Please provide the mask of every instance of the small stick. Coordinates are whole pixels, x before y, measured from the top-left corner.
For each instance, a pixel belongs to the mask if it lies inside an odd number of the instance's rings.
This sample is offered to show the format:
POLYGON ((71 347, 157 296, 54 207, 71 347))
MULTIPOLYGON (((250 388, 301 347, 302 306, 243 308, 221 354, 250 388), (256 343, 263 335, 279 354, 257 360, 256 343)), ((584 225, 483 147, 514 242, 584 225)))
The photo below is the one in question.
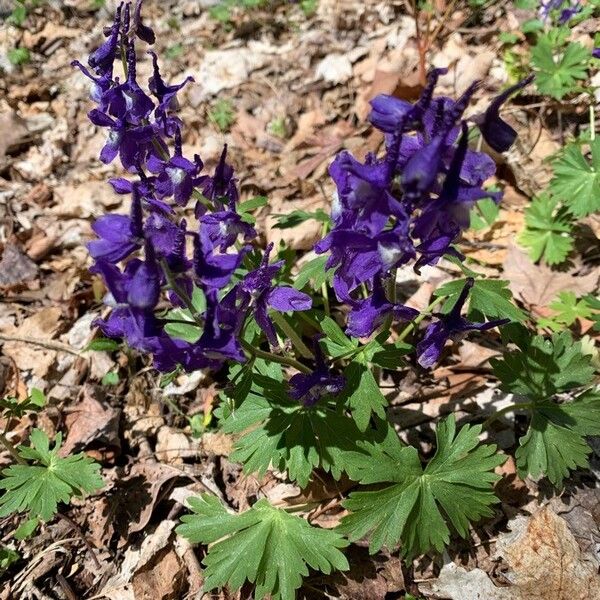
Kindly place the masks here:
POLYGON ((2 333, 0 333, 0 340, 7 342, 19 342, 27 344, 39 346, 51 350, 66 352, 78 356, 80 355, 81 351, 76 349, 69 345, 50 340, 41 340, 25 336, 13 335, 2 333))

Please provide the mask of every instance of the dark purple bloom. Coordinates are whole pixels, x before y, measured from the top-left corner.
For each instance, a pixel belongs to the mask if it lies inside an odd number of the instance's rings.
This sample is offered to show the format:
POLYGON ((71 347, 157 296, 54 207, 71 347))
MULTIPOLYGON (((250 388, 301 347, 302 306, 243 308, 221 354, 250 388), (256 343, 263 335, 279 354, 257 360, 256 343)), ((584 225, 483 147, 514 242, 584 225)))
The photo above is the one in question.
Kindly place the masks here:
POLYGON ((167 85, 162 78, 159 68, 157 56, 153 51, 148 51, 152 58, 153 66, 153 75, 149 80, 149 89, 158 100, 159 104, 157 110, 158 115, 163 117, 167 115, 168 111, 176 110, 178 107, 176 96, 179 91, 188 83, 194 81, 193 77, 189 76, 180 84, 167 85))
POLYGON ((185 272, 190 268, 191 263, 186 257, 186 221, 182 220, 178 226, 163 214, 157 212, 153 212, 147 217, 143 232, 152 245, 157 256, 165 259, 171 271, 176 272, 185 272))
POLYGON ((134 187, 130 215, 121 215, 111 214, 102 216, 95 221, 92 228, 100 239, 89 241, 88 250, 94 259, 114 264, 124 259, 140 247, 143 242, 143 233, 141 200, 136 187, 134 187))
POLYGON ((226 205, 232 202, 237 203, 238 199, 238 195, 233 168, 226 162, 227 150, 227 145, 224 145, 223 150, 213 176, 203 178, 202 189, 204 196, 213 202, 217 208, 222 208, 226 205))
POLYGON ((228 210, 220 211, 203 215, 200 219, 200 235, 203 241, 204 247, 213 249, 217 248, 222 253, 227 251, 227 249, 234 245, 239 236, 243 236, 244 241, 248 242, 257 235, 256 230, 249 224, 243 221, 241 217, 237 214, 233 206, 228 210))
POLYGON ((315 354, 316 364, 315 369, 311 374, 299 373, 294 375, 289 379, 290 393, 290 397, 300 402, 306 407, 312 407, 324 396, 328 395, 335 396, 343 390, 346 384, 346 380, 344 376, 335 376, 331 374, 325 362, 322 352, 318 343, 315 343, 315 354))
POLYGON ((106 114, 94 108, 88 115, 94 125, 109 128, 109 134, 100 155, 100 160, 107 164, 113 161, 118 154, 125 170, 133 170, 145 160, 151 145, 151 141, 155 134, 153 125, 128 126, 126 122, 119 119, 114 120, 106 114))
POLYGON ((432 367, 438 362, 446 342, 454 336, 471 330, 484 331, 508 323, 509 319, 496 320, 485 323, 473 323, 461 316, 463 306, 474 283, 473 278, 468 278, 455 304, 448 314, 436 314, 438 321, 429 325, 426 330, 423 339, 418 343, 417 348, 418 363, 425 368, 432 367))
POLYGON ((114 21, 112 25, 107 32, 107 40, 89 56, 88 63, 97 75, 104 76, 112 72, 113 64, 116 57, 118 46, 121 21, 121 15, 123 2, 117 8, 114 21))
POLYGON ((592 57, 600 59, 600 47, 595 47, 592 52, 592 57))
POLYGON ((92 81, 92 85, 90 91, 90 98, 97 103, 100 110, 104 112, 107 110, 108 106, 105 97, 106 92, 110 89, 113 84, 112 74, 112 70, 97 77, 95 76, 83 65, 78 61, 76 60, 71 62, 71 66, 77 67, 84 75, 92 81))
POLYGON ((279 261, 269 266, 269 255, 273 247, 272 243, 266 247, 260 267, 245 276, 240 285, 240 289, 245 295, 246 301, 251 303, 255 318, 258 325, 265 333, 271 345, 277 345, 277 340, 275 328, 268 315, 268 308, 281 312, 310 310, 313 300, 306 294, 288 286, 277 286, 272 284, 272 279, 278 274, 285 261, 279 261))
POLYGON ((143 0, 137 0, 134 12, 132 28, 136 35, 142 40, 151 45, 155 43, 155 35, 153 30, 142 22, 141 13, 143 0))
POLYGON ((250 250, 246 246, 236 253, 220 253, 214 249, 212 245, 207 243, 203 236, 194 235, 194 249, 193 266, 195 275, 197 282, 210 289, 221 289, 228 285, 234 273, 240 266, 245 255, 250 250))
POLYGON ((399 320, 410 321, 419 315, 418 311, 404 305, 391 303, 386 297, 384 289, 379 279, 375 279, 375 284, 371 296, 364 300, 360 301, 355 301, 348 318, 348 326, 346 330, 347 334, 358 338, 370 336, 386 319, 390 315, 399 320))
POLYGON ((517 136, 516 131, 499 116, 499 110, 502 105, 512 94, 521 89, 533 81, 534 76, 533 74, 520 82, 508 88, 493 99, 483 116, 478 118, 477 121, 483 137, 490 147, 499 152, 505 152, 511 147, 517 136))
POLYGON ((191 197, 194 187, 198 183, 197 176, 203 165, 198 155, 193 162, 183 157, 180 131, 176 128, 175 137, 175 147, 174 156, 165 162, 153 156, 148 160, 148 169, 157 174, 154 187, 159 198, 173 197, 176 203, 181 206, 185 206, 191 197))

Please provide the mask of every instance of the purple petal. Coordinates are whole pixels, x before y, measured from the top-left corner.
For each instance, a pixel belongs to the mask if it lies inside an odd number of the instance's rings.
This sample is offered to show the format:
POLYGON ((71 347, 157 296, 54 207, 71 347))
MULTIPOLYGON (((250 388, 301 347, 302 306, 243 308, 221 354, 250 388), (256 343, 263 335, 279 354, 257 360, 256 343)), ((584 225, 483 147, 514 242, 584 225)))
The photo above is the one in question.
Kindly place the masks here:
POLYGON ((291 287, 283 286, 273 288, 269 293, 266 301, 269 307, 281 312, 292 311, 298 311, 309 310, 312 306, 312 299, 306 294, 291 287))

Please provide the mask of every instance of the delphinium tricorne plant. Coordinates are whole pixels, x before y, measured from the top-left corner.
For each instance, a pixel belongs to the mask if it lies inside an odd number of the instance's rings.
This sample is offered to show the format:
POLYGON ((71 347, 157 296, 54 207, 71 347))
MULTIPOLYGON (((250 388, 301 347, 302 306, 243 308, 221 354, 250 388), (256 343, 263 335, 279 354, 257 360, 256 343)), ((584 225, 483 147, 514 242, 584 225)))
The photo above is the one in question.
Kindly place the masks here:
MULTIPOLYGON (((206 590, 225 585, 238 589, 247 579, 254 583, 256 597, 293 598, 309 567, 326 572, 349 567, 340 549, 360 538, 369 537, 371 551, 399 546, 406 559, 445 548, 452 531, 467 537, 470 523, 493 513, 495 469, 504 459, 493 444, 479 444, 480 425, 457 427, 452 416, 437 424, 437 453, 423 464, 416 449, 403 444, 385 415, 387 402, 377 383, 381 372, 401 368, 430 369, 442 359, 447 341, 472 330, 482 332, 522 318, 522 312, 510 302, 509 291, 462 266, 463 257, 456 246, 478 200, 489 198, 501 202, 501 193, 483 188, 496 169, 492 157, 469 146, 476 131, 496 153, 509 150, 517 134, 498 114, 503 103, 530 81, 524 80, 495 98, 484 113, 466 121, 463 114, 481 82, 473 82, 458 99, 434 95, 437 81, 446 69, 432 69, 419 99, 414 104, 383 94, 373 99, 369 122, 386 135, 383 155, 368 154, 362 162, 344 150, 334 158, 329 171, 336 186, 328 232, 314 247, 318 256, 302 268, 294 283, 294 265, 269 244, 263 251, 251 212, 261 200, 241 202, 225 147, 213 172, 206 173, 200 156, 184 157, 177 94, 188 82, 167 83, 160 72, 156 54, 149 50, 154 71, 145 90, 138 81, 136 44, 154 42, 154 33, 142 20, 140 2, 120 4, 104 43, 89 56, 88 66, 74 63, 92 83, 90 121, 107 132, 101 162, 119 161, 128 177, 109 180, 116 193, 131 195, 129 214, 102 215, 92 226, 98 238, 89 243, 94 272, 103 278, 112 312, 95 323, 107 337, 124 339, 129 347, 151 357, 155 368, 164 373, 210 369, 224 382, 217 414, 221 428, 237 437, 232 459, 242 463, 246 472, 264 473, 270 467, 286 473, 289 479, 305 487, 318 470, 378 488, 352 492, 343 504, 348 513, 336 530, 324 530, 287 511, 274 508, 264 498, 240 515, 230 513, 215 496, 204 495, 190 502, 193 514, 184 517, 178 533, 211 546, 204 559, 206 590), (467 276, 422 313, 397 302, 396 273, 399 267, 434 265, 445 256, 460 266, 467 276)), ((517 350, 527 358, 531 340, 517 350)), ((502 382, 510 389, 510 368, 502 382)), ((566 470, 582 465, 581 455, 566 470)), ((527 460, 518 467, 527 473, 527 460)))

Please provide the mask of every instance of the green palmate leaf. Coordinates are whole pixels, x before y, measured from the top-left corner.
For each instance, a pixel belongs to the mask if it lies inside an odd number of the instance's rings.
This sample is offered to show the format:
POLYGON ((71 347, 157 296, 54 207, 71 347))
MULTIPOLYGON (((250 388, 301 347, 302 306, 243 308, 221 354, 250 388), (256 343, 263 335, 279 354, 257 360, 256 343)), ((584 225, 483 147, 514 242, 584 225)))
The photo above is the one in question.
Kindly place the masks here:
POLYGON ((508 392, 527 396, 532 399, 544 401, 557 393, 588 384, 594 375, 590 357, 582 353, 581 343, 574 342, 569 332, 554 333, 550 339, 546 339, 542 336, 534 336, 525 348, 505 353, 502 359, 490 359, 495 375, 500 379, 502 389, 508 392))
POLYGON ((534 263, 542 258, 550 265, 561 263, 566 259, 573 246, 573 239, 571 235, 572 221, 564 211, 557 211, 558 200, 554 197, 542 196, 535 199, 525 212, 525 219, 526 227, 519 237, 519 242, 529 249, 529 254, 534 263))
POLYGON ((346 387, 341 398, 349 406, 354 420, 359 430, 365 431, 369 425, 372 413, 383 419, 386 416, 385 409, 388 403, 385 397, 382 393, 376 381, 372 371, 367 365, 354 360, 349 364, 344 373, 347 381, 346 387))
POLYGON ((325 346, 330 357, 335 358, 344 355, 348 355, 358 350, 358 341, 347 336, 333 318, 325 316, 320 322, 321 328, 325 336, 321 340, 321 344, 325 346))
MULTIPOLYGON (((374 553, 384 546, 392 548, 401 542, 403 555, 408 559, 433 549, 440 551, 448 544, 450 536, 449 522, 460 536, 467 537, 470 522, 494 514, 489 506, 498 501, 493 492, 493 483, 500 478, 492 471, 504 461, 504 457, 497 454, 495 445, 479 445, 478 437, 482 426, 465 426, 457 434, 455 420, 452 416, 439 424, 436 432, 437 448, 435 456, 423 470, 415 448, 403 447, 386 437, 386 448, 373 446, 373 454, 370 460, 371 470, 365 465, 362 470, 364 483, 394 483, 376 491, 354 492, 343 504, 352 513, 343 519, 340 529, 352 542, 370 534, 370 551, 374 553)), ((360 460, 353 462, 349 460, 349 469, 353 475, 361 475, 360 460)))
POLYGON ((595 322, 593 329, 597 331, 600 330, 600 298, 594 296, 590 294, 584 297, 587 304, 592 310, 592 314, 590 315, 590 319, 595 322))
POLYGON ((349 564, 340 549, 347 546, 348 542, 336 531, 313 527, 304 519, 272 506, 264 499, 259 500, 252 508, 240 514, 229 514, 216 497, 207 494, 188 500, 193 513, 182 517, 182 524, 177 527, 177 532, 194 543, 212 544, 204 560, 204 587, 206 591, 227 586, 233 590, 239 590, 247 580, 255 585, 254 598, 260 600, 268 596, 274 600, 292 600, 296 597, 295 592, 302 584, 302 579, 309 574, 308 567, 327 574, 335 570, 348 570, 349 564))
POLYGON ((491 226, 497 218, 500 210, 498 204, 490 198, 486 198, 477 202, 476 206, 471 209, 470 216, 470 227, 476 230, 481 230, 491 226))
POLYGON ((235 443, 235 449, 230 458, 243 464, 245 472, 256 472, 262 476, 270 466, 287 472, 290 479, 304 488, 309 482, 313 469, 320 468, 331 473, 337 480, 345 470, 346 455, 351 452, 361 452, 357 442, 372 437, 371 433, 361 433, 352 418, 346 415, 332 402, 324 400, 308 408, 289 398, 284 385, 265 377, 255 376, 253 390, 239 407, 223 421, 223 432, 243 434, 235 443))
POLYGON ((528 474, 536 478, 545 474, 553 485, 560 487, 571 470, 588 466, 588 459, 591 449, 585 440, 585 435, 600 435, 600 393, 591 391, 583 394, 571 402, 560 404, 548 400, 536 402, 530 409, 532 416, 528 431, 519 441, 520 445, 516 453, 517 465, 522 478, 528 474))
POLYGON ((325 283, 331 283, 333 274, 336 269, 326 269, 325 265, 329 257, 324 255, 318 256, 303 265, 295 279, 294 285, 297 289, 301 289, 307 285, 311 281, 312 281, 314 289, 319 289, 325 283))
POLYGON ((570 212, 579 217, 585 216, 600 210, 600 136, 590 143, 591 149, 591 161, 586 159, 577 143, 567 145, 559 156, 553 163, 554 176, 550 184, 551 191, 567 208, 570 212))
MULTIPOLYGON (((468 313, 471 318, 478 318, 482 315, 489 319, 506 318, 519 322, 525 320, 526 316, 519 308, 512 303, 512 294, 508 288, 508 282, 502 280, 476 279, 469 296, 468 313)), ((466 279, 450 281, 434 291, 435 296, 448 297, 442 308, 442 312, 448 312, 453 307, 465 285, 466 279)))
POLYGON ((549 317, 540 319, 538 322, 541 327, 548 327, 558 332, 565 327, 569 327, 575 323, 578 319, 587 319, 591 317, 593 313, 592 309, 585 299, 578 300, 576 295, 569 291, 559 292, 558 298, 549 304, 549 308, 557 313, 549 317))
POLYGON ((565 47, 560 40, 553 40, 551 35, 542 35, 539 39, 531 54, 532 63, 537 72, 535 81, 539 91, 559 99, 570 93, 577 91, 577 81, 586 79, 590 53, 585 47, 578 43, 568 43, 565 47))
POLYGON ((46 434, 38 429, 34 429, 30 437, 31 447, 19 446, 20 457, 34 464, 15 464, 2 471, 3 477, 0 481, 0 486, 5 492, 0 499, 0 518, 13 513, 27 512, 33 517, 48 521, 57 511, 57 505, 61 502, 68 503, 73 495, 79 495, 85 492, 92 492, 102 487, 103 482, 99 472, 101 466, 83 454, 76 454, 61 458, 58 454, 62 440, 61 433, 57 435, 54 448, 50 449, 50 442, 46 434))

